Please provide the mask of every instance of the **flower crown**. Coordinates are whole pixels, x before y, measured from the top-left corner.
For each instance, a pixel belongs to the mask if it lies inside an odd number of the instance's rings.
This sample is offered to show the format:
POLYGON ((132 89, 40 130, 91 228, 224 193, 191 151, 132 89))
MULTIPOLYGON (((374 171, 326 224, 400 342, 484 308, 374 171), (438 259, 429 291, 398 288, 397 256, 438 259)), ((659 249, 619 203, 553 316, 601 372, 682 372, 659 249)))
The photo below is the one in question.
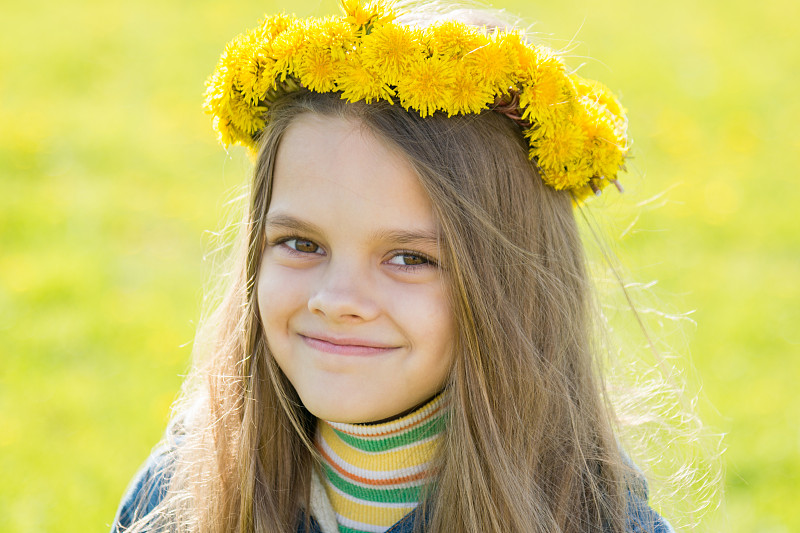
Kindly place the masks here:
POLYGON ((242 144, 255 153, 258 135, 268 122, 270 105, 278 98, 302 87, 315 92, 339 92, 348 102, 384 100, 417 112, 422 118, 441 111, 449 116, 492 110, 504 113, 520 125, 529 145, 529 158, 535 162, 545 183, 558 190, 571 190, 576 201, 598 193, 610 182, 619 187, 615 179, 623 164, 628 148, 626 114, 618 101, 606 86, 568 72, 562 60, 550 49, 528 43, 521 31, 478 28, 454 21, 445 21, 423 28, 398 24, 391 9, 380 0, 341 0, 344 16, 301 19, 283 14, 268 16, 257 27, 237 36, 226 47, 212 75, 208 78, 204 109, 213 116, 213 125, 223 145, 242 144))

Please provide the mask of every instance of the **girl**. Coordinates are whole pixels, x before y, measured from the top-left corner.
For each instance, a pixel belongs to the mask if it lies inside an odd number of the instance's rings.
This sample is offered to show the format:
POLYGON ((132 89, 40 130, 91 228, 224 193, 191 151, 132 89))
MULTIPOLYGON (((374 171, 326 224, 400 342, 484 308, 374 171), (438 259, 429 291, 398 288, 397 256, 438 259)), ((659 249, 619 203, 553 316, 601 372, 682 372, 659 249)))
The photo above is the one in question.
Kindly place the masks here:
POLYGON ((257 159, 230 289, 196 341, 196 363, 165 439, 132 484, 116 517, 113 531, 316 532, 669 532, 669 524, 648 507, 645 484, 616 441, 614 421, 597 368, 590 289, 573 206, 614 181, 627 149, 625 117, 613 96, 602 85, 570 75, 552 51, 528 44, 518 32, 475 26, 452 20, 423 20, 411 10, 398 16, 382 5, 344 0, 344 17, 300 20, 282 14, 230 42, 208 84, 206 104, 223 143, 250 146, 257 159))

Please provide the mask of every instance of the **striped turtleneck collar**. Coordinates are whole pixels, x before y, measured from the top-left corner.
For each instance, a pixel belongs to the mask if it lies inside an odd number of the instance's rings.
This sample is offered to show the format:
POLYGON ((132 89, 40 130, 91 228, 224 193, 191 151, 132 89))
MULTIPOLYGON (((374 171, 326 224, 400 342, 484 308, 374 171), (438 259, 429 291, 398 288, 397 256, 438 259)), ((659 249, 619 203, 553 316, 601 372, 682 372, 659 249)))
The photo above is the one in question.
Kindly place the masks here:
POLYGON ((445 424, 443 399, 440 395, 412 413, 390 422, 375 424, 350 424, 319 421, 316 434, 316 446, 322 458, 322 482, 336 516, 340 533, 383 533, 417 506, 434 480, 435 473, 432 461, 443 432, 445 424))

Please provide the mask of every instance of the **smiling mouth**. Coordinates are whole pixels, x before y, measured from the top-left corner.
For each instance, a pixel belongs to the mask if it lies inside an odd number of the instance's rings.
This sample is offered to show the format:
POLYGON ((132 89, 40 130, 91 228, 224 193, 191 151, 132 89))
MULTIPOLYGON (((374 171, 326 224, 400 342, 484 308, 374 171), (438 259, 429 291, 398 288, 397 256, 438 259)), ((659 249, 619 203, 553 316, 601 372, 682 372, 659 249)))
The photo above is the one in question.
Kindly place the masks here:
POLYGON ((397 349, 397 347, 391 346, 387 346, 360 339, 331 339, 314 337, 298 334, 306 345, 316 350, 328 353, 343 355, 380 355, 391 351, 397 349))

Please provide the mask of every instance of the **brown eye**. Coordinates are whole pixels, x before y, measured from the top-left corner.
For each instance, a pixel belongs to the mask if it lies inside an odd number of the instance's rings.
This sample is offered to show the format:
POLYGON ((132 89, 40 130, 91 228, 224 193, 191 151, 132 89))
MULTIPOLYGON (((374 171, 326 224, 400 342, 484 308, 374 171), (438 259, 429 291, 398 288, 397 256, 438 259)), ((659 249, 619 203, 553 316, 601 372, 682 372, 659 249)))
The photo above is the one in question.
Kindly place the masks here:
POLYGON ((291 248, 297 251, 305 253, 315 253, 319 250, 319 246, 313 242, 308 240, 300 239, 292 239, 285 241, 285 244, 291 248))
POLYGON ((435 267, 435 262, 426 256, 416 253, 406 252, 404 253, 399 253, 390 259, 388 263, 403 267, 410 267, 430 265, 435 267))
POLYGON ((402 255, 404 265, 419 265, 428 262, 423 258, 419 256, 407 254, 402 255))

